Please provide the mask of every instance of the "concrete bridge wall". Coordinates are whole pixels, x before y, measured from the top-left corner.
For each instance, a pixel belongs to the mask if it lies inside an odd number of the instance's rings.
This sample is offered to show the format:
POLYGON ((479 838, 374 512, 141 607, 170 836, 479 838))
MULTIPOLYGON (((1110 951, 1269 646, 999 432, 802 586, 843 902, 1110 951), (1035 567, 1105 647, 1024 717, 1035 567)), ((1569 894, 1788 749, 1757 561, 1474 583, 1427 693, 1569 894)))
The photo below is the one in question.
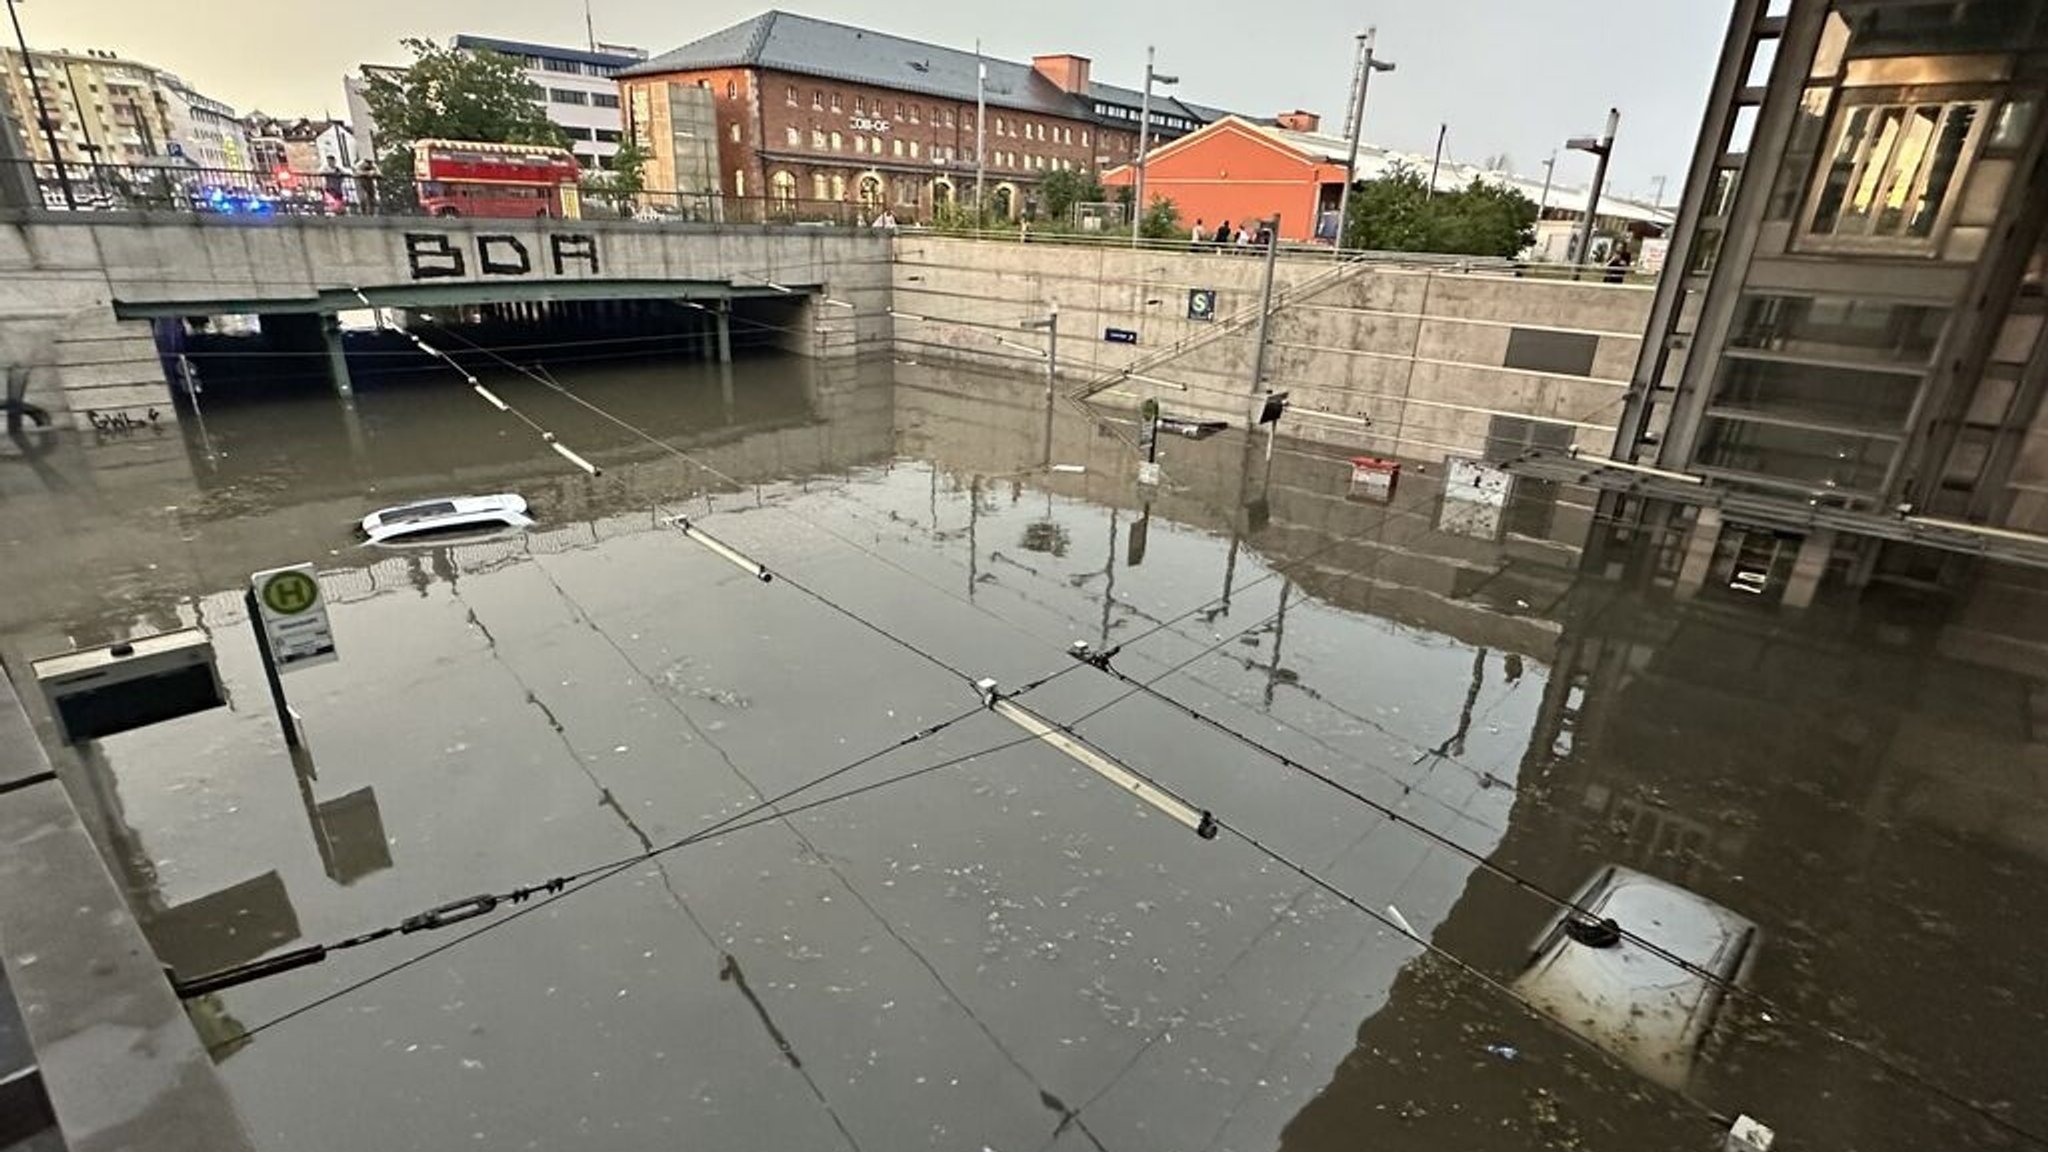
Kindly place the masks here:
POLYGON ((39 214, 0 222, 0 364, 30 367, 29 398, 78 428, 176 420, 148 318, 223 313, 328 313, 362 306, 357 289, 380 306, 400 307, 571 299, 785 297, 769 283, 800 290, 784 346, 802 354, 838 359, 887 337, 889 241, 875 233, 804 228, 670 228, 574 221, 307 219, 254 220, 110 215, 84 224, 39 214), (821 296, 846 301, 853 309, 824 306, 821 296))
MULTIPOLYGON (((1412 457, 1512 452, 1523 439, 1608 451, 1652 297, 1648 287, 1516 278, 1511 275, 1361 264, 1339 274, 1326 256, 1281 257, 1266 374, 1271 388, 1290 392, 1298 414, 1287 425, 1288 434, 1412 457), (1308 410, 1322 410, 1351 420, 1314 417, 1308 410)), ((1061 384, 1072 387, 1186 341, 1202 341, 1233 318, 1257 315, 1263 260, 1235 253, 979 242, 926 235, 899 238, 894 307, 921 320, 898 319, 894 333, 901 354, 926 359, 962 358, 1031 370, 1033 357, 996 340, 1042 348, 1042 334, 1017 331, 1017 321, 1060 307, 1061 384), (1197 288, 1216 291, 1215 321, 1190 319, 1188 294, 1197 288), (1136 344, 1107 342, 1108 328, 1136 334, 1136 344)), ((1243 420, 1249 406, 1256 325, 1248 323, 1155 366, 1147 374, 1189 387, 1186 393, 1132 380, 1096 396, 1097 401, 1133 407, 1155 396, 1168 411, 1243 420)))

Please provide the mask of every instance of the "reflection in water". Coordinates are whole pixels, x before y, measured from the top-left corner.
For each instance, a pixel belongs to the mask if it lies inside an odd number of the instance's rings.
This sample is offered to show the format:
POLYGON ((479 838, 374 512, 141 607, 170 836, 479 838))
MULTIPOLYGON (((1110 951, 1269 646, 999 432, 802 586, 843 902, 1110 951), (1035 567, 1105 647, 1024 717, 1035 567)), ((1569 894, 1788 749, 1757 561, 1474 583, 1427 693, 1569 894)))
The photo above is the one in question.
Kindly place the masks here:
MULTIPOLYGON (((1407 461, 1386 503, 1356 499, 1345 452, 1226 434, 1163 449, 1164 485, 1139 488, 1126 439, 1060 407, 1047 448, 1042 384, 905 365, 845 369, 763 360, 557 371, 563 384, 740 481, 665 455, 518 376, 490 384, 604 465, 602 482, 576 475, 461 389, 405 386, 208 407, 207 431, 63 448, 0 468, 0 527, 13 596, 0 603, 0 635, 11 655, 189 622, 240 637, 239 591, 251 570, 313 558, 333 607, 342 660, 293 680, 320 762, 283 754, 247 644, 220 645, 237 709, 94 748, 70 779, 157 945, 181 968, 349 935, 442 902, 660 843, 971 704, 966 689, 810 603, 747 579, 662 529, 661 510, 688 510, 718 536, 948 660, 1016 684, 1067 666, 1066 643, 1126 644, 1119 667, 1555 893, 1618 864, 1688 888, 1762 926, 1755 987, 2039 1122, 2047 1111, 2032 1052, 2047 991, 2032 959, 2030 896, 2047 880, 2039 683, 1969 654, 1954 623, 1973 609, 1879 593, 1841 615, 1671 594, 1683 540, 1643 539, 1581 572, 1590 512, 1567 491, 1524 492, 1450 532, 1437 461, 1407 461), (357 547, 347 527, 369 507, 481 490, 525 494, 541 523, 520 538, 398 554, 357 547)), ((1715 1122, 1245 850, 1178 837, 1027 748, 680 853, 276 1029, 223 1068, 270 1146, 939 1147, 1711 1147, 1715 1122)), ((1438 846, 1140 700, 1073 722, 1112 756, 1151 770, 1501 981, 1520 971, 1554 908, 1438 846)), ((1708 1039, 1686 1091, 1709 1110, 1753 1112, 1830 1147, 1970 1147, 1983 1133, 1836 1044, 1739 1012, 1708 1039)), ((408 955, 411 943, 195 1004, 209 1037, 231 1036, 408 955)), ((1105 704, 1113 687, 1082 668, 1045 688, 1033 708, 1063 723, 1105 704)), ((974 752, 990 732, 962 727, 930 755, 974 752)))

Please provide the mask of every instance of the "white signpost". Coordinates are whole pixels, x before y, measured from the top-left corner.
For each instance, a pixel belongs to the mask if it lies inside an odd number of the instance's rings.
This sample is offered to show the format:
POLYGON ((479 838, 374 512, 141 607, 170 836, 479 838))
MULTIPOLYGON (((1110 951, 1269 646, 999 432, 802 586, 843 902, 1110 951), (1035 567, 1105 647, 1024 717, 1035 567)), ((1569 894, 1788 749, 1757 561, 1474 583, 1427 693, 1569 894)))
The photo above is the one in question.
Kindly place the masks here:
POLYGON ((259 653, 287 746, 297 748, 301 743, 298 719, 285 697, 280 672, 338 659, 325 603, 314 569, 310 563, 252 573, 245 601, 258 643, 259 653))
POLYGON ((257 572, 251 576, 251 586, 269 655, 280 672, 335 660, 337 656, 326 606, 311 563, 257 572))

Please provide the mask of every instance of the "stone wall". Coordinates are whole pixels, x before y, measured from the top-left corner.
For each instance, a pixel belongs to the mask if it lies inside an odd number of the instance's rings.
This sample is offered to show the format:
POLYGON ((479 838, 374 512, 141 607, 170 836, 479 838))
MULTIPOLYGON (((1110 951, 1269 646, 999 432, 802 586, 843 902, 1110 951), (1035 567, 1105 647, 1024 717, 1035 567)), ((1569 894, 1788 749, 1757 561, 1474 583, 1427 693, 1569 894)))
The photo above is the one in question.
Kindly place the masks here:
MULTIPOLYGON (((1532 444, 1607 452, 1651 302, 1649 288, 1517 278, 1503 273, 1371 264, 1337 266, 1325 257, 1279 259, 1266 376, 1271 389, 1290 392, 1295 408, 1288 434, 1412 457, 1450 453, 1506 456, 1532 444)), ((1060 308, 1060 381, 1069 391, 1134 364, 1155 381, 1124 379, 1096 394, 1096 401, 1129 407, 1156 396, 1169 411, 1242 421, 1249 407, 1262 260, 1232 253, 980 242, 907 233, 897 239, 895 342, 900 355, 921 360, 961 359, 1035 370, 1044 336, 1017 326, 1060 308), (1190 292, 1214 290, 1216 320, 1190 319, 1190 292), (1136 334, 1136 344, 1108 342, 1109 328, 1136 334)))

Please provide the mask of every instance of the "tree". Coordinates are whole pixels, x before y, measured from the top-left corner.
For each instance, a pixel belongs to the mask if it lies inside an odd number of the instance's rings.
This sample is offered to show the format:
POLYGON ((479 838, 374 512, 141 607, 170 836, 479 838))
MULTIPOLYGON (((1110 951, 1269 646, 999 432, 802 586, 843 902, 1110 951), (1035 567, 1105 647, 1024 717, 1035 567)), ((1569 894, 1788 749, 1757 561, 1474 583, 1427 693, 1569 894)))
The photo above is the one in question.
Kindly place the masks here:
POLYGON ((1355 185, 1344 230, 1344 247, 1380 251, 1431 251, 1427 179, 1416 167, 1397 163, 1383 177, 1355 185))
POLYGON ((436 138, 484 142, 565 146, 567 137, 548 120, 517 60, 497 52, 447 48, 425 39, 411 38, 401 42, 415 57, 410 67, 395 76, 373 73, 366 78, 365 99, 377 126, 378 164, 386 179, 409 182, 413 177, 413 145, 416 140, 436 138))
POLYGON ((1140 227, 1141 235, 1148 239, 1180 239, 1185 233, 1181 226, 1178 208, 1172 200, 1164 197, 1153 197, 1144 215, 1140 227))
POLYGON ((1046 175, 1039 188, 1039 197, 1046 219, 1058 225, 1071 224, 1071 210, 1076 203, 1102 202, 1106 197, 1104 189, 1093 174, 1076 170, 1059 170, 1046 175))
POLYGON ((1397 165, 1382 178, 1356 186, 1345 231, 1345 246, 1372 250, 1456 254, 1513 258, 1533 244, 1538 206, 1518 191, 1476 178, 1465 190, 1430 196, 1427 179, 1412 166, 1397 165))
POLYGON ((1464 190, 1436 198, 1437 217, 1436 224, 1437 251, 1512 258, 1534 245, 1538 206, 1519 191, 1476 178, 1464 190))

